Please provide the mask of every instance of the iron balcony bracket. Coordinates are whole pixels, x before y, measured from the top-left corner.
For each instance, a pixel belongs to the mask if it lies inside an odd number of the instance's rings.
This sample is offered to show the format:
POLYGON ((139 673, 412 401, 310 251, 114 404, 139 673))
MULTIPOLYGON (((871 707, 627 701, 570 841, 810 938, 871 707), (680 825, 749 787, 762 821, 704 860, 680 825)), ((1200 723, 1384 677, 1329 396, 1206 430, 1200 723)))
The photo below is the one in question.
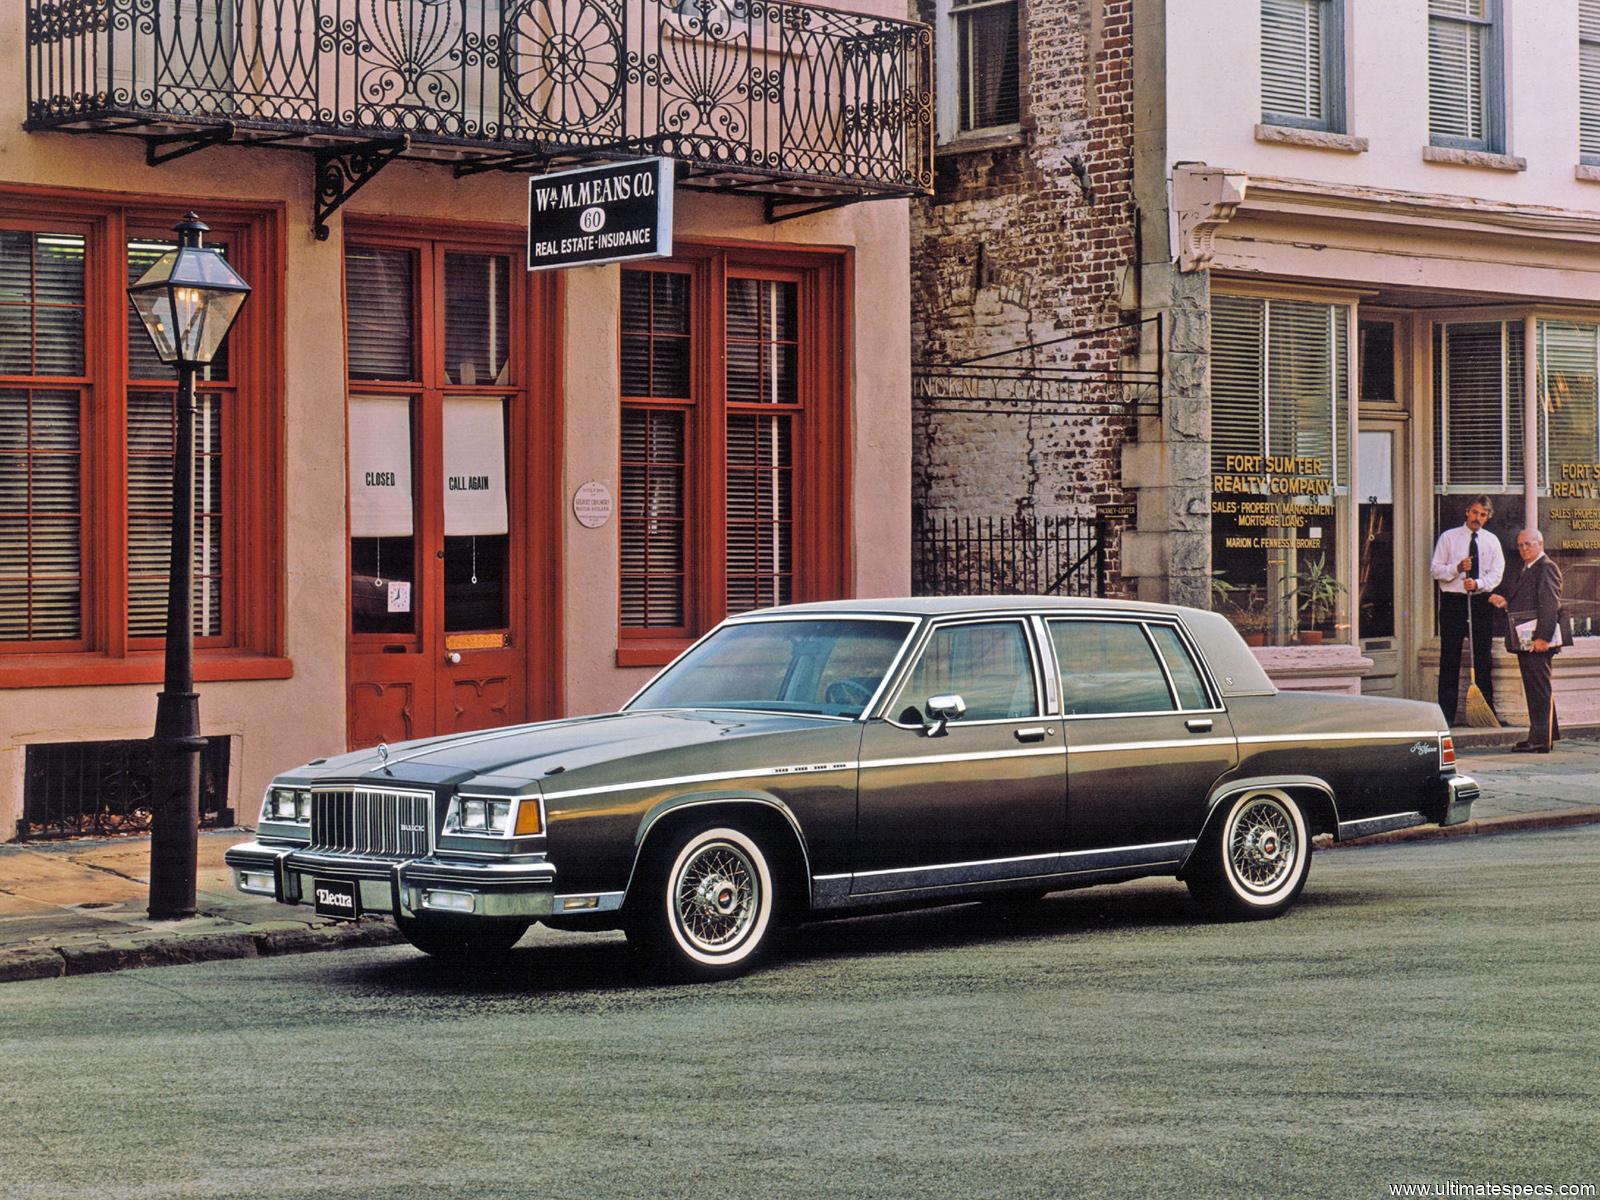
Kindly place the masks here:
POLYGON ((904 199, 913 193, 897 191, 873 194, 844 196, 826 200, 818 200, 813 197, 766 196, 764 201, 765 221, 770 224, 830 211, 847 206, 877 200, 904 199), (778 211, 786 206, 792 211, 778 211))
POLYGON ((208 147, 232 141, 235 135, 235 128, 231 121, 215 127, 193 132, 144 136, 147 166, 157 166, 181 158, 208 147))
POLYGON ((331 236, 327 221, 342 205, 392 161, 410 147, 410 137, 406 134, 315 150, 315 217, 312 231, 317 241, 325 241, 331 236))
POLYGON ((516 171, 527 170, 541 174, 548 170, 552 155, 544 151, 531 151, 524 153, 515 153, 456 164, 453 169, 454 177, 459 178, 495 171, 516 171))

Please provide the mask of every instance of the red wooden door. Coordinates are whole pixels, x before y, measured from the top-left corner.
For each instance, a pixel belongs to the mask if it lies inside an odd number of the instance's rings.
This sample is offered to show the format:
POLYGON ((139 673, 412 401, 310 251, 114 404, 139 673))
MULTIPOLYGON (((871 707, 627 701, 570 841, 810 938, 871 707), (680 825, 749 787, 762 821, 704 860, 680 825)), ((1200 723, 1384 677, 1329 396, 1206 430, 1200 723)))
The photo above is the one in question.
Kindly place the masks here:
POLYGON ((526 584, 529 561, 548 561, 552 534, 545 519, 557 497, 531 495, 531 480, 549 489, 559 476, 546 462, 548 393, 527 387, 529 356, 542 344, 531 329, 529 293, 554 294, 517 269, 515 246, 383 235, 352 235, 346 250, 350 509, 349 742, 356 746, 507 724, 549 714, 555 697, 527 682, 550 674, 535 648, 554 639, 529 637, 555 616, 530 598, 526 584))

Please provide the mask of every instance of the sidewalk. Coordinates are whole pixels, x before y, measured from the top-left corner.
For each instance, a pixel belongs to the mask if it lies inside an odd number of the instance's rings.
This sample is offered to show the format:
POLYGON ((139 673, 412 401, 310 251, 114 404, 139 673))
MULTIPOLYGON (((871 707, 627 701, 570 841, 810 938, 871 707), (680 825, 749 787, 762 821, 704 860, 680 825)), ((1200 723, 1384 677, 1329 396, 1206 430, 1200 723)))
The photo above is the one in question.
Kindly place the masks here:
MULTIPOLYGON (((237 892, 222 857, 225 848, 249 836, 242 830, 205 831, 200 836, 197 917, 184 921, 152 921, 147 917, 149 838, 141 837, 0 845, 0 982, 83 974, 136 967, 391 944, 402 940, 392 923, 374 918, 351 924, 313 917, 308 907, 290 908, 237 892)), ((1600 822, 1600 728, 1560 742, 1550 755, 1515 754, 1509 748, 1525 731, 1456 730, 1461 771, 1476 778, 1484 790, 1471 821, 1447 830, 1427 826, 1349 843, 1359 847, 1385 841, 1432 839, 1600 822)))

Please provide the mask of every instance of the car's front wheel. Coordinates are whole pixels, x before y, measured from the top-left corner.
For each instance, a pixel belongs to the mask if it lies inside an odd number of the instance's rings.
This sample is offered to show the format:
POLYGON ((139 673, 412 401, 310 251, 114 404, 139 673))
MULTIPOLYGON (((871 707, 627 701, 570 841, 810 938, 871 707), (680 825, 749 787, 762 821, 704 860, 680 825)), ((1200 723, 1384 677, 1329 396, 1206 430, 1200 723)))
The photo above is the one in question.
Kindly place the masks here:
POLYGON ((693 826, 651 850, 629 902, 628 935, 658 971, 683 978, 715 979, 736 976, 754 964, 766 946, 775 910, 775 871, 761 842, 746 832, 718 821, 693 826))
POLYGON ((1299 897, 1308 876, 1312 847, 1306 820, 1298 802, 1284 791, 1252 791, 1223 802, 1226 808, 1210 823, 1185 877, 1191 893, 1213 915, 1227 919, 1263 919, 1279 916, 1299 897))
POLYGON ((529 928, 529 922, 518 920, 479 920, 471 922, 449 922, 437 919, 396 915, 396 923, 400 932, 413 947, 434 958, 459 965, 488 965, 503 959, 529 928))

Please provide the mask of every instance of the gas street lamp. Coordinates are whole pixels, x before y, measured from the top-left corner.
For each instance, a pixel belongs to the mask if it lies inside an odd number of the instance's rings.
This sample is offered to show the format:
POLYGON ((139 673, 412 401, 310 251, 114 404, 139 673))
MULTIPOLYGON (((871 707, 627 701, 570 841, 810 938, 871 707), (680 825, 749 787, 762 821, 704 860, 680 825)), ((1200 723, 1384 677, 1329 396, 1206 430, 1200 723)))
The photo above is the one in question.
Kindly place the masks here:
POLYGON ((214 248, 203 247, 202 236, 208 229, 192 211, 172 230, 180 236, 178 248, 164 254, 127 292, 162 362, 177 366, 176 429, 164 683, 158 698, 155 728, 156 785, 153 800, 149 915, 155 919, 186 918, 195 912, 199 806, 200 751, 203 747, 193 677, 193 575, 194 467, 193 456, 194 382, 196 370, 210 364, 251 289, 214 248))

